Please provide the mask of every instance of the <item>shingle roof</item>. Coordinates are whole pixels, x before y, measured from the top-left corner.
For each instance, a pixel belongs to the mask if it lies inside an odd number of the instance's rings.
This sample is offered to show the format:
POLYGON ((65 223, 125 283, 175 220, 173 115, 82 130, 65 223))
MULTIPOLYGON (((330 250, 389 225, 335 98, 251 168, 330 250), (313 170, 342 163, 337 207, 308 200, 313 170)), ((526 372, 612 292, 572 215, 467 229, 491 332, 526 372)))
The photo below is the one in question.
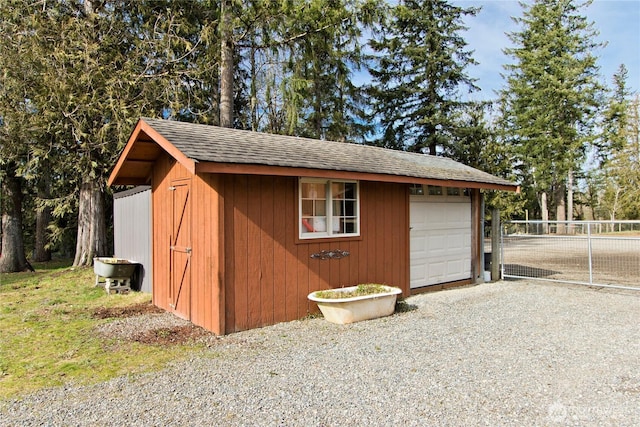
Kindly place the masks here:
POLYGON ((208 162, 289 167, 369 173, 442 180, 450 180, 483 183, 515 188, 516 184, 444 157, 398 151, 364 145, 262 133, 166 120, 143 118, 143 120, 179 150, 187 157, 197 162, 208 162))

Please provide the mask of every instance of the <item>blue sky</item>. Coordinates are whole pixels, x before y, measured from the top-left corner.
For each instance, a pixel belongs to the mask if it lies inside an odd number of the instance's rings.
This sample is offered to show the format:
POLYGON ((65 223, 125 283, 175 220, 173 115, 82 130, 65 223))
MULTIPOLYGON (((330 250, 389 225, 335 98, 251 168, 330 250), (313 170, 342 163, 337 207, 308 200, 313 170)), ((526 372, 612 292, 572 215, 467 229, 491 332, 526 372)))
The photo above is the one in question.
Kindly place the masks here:
MULTIPOLYGON (((482 92, 474 92, 469 98, 476 100, 492 99, 496 97, 494 92, 503 87, 504 82, 500 74, 503 70, 502 64, 512 63, 513 59, 503 54, 502 50, 511 44, 505 33, 518 31, 518 27, 510 17, 515 16, 522 17, 522 9, 517 0, 452 0, 453 3, 466 7, 482 7, 480 13, 474 17, 468 18, 466 24, 470 28, 464 35, 470 49, 475 50, 474 57, 480 64, 469 68, 469 74, 478 80, 477 85, 482 88, 482 92)), ((582 10, 599 34, 598 41, 608 44, 594 53, 599 58, 598 62, 603 82, 609 85, 620 64, 624 63, 628 70, 628 88, 636 93, 640 92, 640 0, 595 0, 591 5, 582 10)))

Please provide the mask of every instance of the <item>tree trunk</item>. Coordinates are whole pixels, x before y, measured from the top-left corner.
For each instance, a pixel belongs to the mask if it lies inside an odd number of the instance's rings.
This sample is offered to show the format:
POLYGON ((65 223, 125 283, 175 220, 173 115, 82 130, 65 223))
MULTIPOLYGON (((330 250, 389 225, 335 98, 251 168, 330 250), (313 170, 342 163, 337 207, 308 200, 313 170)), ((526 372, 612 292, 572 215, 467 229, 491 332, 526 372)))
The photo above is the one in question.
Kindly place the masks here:
POLYGON ((556 204, 556 220, 558 221, 557 230, 557 234, 566 234, 566 196, 565 189, 563 185, 559 184, 555 192, 556 204))
POLYGON ((4 211, 2 214, 2 252, 0 256, 0 273, 16 272, 23 271, 28 265, 25 254, 23 237, 22 222, 22 185, 20 179, 12 173, 8 173, 4 179, 4 192, 6 196, 4 200, 4 211))
POLYGON ((256 48, 252 45, 250 52, 250 110, 251 130, 255 132, 258 130, 257 99, 257 87, 256 52, 256 48))
POLYGON ((541 218, 543 222, 542 227, 542 234, 548 234, 549 232, 548 223, 549 219, 549 215, 547 199, 547 193, 543 191, 540 195, 540 200, 541 218))
MULTIPOLYGON (((49 242, 48 233, 48 227, 51 220, 51 210, 47 205, 39 209, 36 210, 36 228, 35 243, 33 259, 35 261, 42 262, 51 261, 51 251, 46 247, 49 242)), ((50 191, 48 179, 46 176, 38 191, 38 199, 48 199, 50 196, 50 191)))
POLYGON ((233 38, 231 16, 231 4, 230 0, 223 0, 221 3, 221 25, 220 29, 221 45, 220 80, 220 127, 233 128, 233 95, 234 69, 233 56, 234 50, 232 36, 233 38))
POLYGON ((104 202, 102 189, 95 181, 89 181, 82 184, 80 190, 76 252, 73 266, 91 265, 94 257, 107 255, 108 248, 106 234, 104 202))
POLYGON ((573 213, 574 206, 573 205, 573 171, 570 169, 568 173, 567 182, 567 219, 570 223, 568 224, 568 233, 573 235, 573 224, 571 224, 574 218, 573 213))

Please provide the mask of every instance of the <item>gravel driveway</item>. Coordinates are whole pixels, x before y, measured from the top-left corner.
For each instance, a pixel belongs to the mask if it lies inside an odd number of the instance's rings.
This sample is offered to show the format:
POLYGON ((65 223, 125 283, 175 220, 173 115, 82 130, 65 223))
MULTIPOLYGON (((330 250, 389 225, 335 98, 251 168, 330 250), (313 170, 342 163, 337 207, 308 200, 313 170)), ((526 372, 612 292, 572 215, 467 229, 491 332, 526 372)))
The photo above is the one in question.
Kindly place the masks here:
POLYGON ((123 377, 96 386, 54 388, 19 400, 0 403, 0 425, 181 426, 319 426, 526 425, 638 425, 640 418, 640 292, 604 290, 558 284, 515 282, 500 282, 410 297, 407 301, 415 309, 385 318, 345 326, 333 325, 320 318, 297 321, 235 334, 216 340, 204 355, 153 374, 123 377))

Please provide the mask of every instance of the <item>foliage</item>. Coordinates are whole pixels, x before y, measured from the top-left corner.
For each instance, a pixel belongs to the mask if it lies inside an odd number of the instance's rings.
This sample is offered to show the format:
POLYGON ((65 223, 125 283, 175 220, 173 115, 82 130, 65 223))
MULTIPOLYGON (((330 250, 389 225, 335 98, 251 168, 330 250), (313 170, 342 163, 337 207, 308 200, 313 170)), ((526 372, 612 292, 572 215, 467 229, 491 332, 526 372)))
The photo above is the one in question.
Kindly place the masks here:
POLYGON ((469 91, 477 89, 465 70, 468 66, 476 63, 471 56, 472 52, 465 50, 466 43, 460 33, 466 29, 462 23, 463 16, 475 16, 479 9, 455 6, 444 0, 412 0, 398 3, 390 9, 388 21, 384 22, 378 33, 378 37, 369 42, 374 54, 370 57, 371 65, 368 69, 374 81, 369 88, 373 116, 379 120, 380 138, 374 143, 390 148, 422 152, 426 150, 435 155, 438 147, 446 147, 456 126, 455 115, 462 105, 458 98, 458 90, 466 86, 469 91))
MULTIPOLYGON (((64 224, 92 231, 78 235, 79 248, 98 248, 98 256, 107 252, 103 208, 82 213, 77 197, 83 187, 100 194, 91 198, 103 204, 106 193, 105 181, 136 120, 142 115, 156 116, 182 103, 187 96, 200 100, 189 84, 212 68, 201 65, 196 72, 190 59, 202 51, 198 49, 208 27, 203 24, 206 15, 201 3, 164 1, 142 2, 127 0, 92 1, 59 0, 40 4, 6 0, 0 4, 4 32, 16 36, 0 41, 3 56, 4 84, 7 88, 7 100, 0 113, 9 125, 7 139, 16 143, 1 145, 4 156, 11 155, 18 166, 17 173, 22 179, 48 183, 50 196, 37 202, 43 207, 50 206, 56 220, 51 227, 51 238, 66 236, 64 224), (76 213, 80 219, 76 222, 64 217, 76 213)), ((91 255, 80 258, 90 263, 91 255)))
POLYGON ((371 283, 371 284, 358 284, 355 289, 349 291, 342 289, 327 290, 321 291, 316 291, 315 296, 319 298, 330 299, 342 299, 376 294, 389 292, 389 287, 385 285, 371 283))
MULTIPOLYGON (((595 33, 572 1, 539 0, 524 6, 524 16, 516 19, 524 30, 511 35, 515 48, 506 51, 516 62, 508 67, 507 86, 501 96, 499 120, 493 120, 488 105, 461 102, 461 93, 477 89, 466 68, 476 63, 463 38, 463 20, 475 16, 479 10, 443 0, 388 2, 381 0, 57 0, 42 2, 0 0, 0 29, 11 36, 0 39, 0 179, 12 170, 24 190, 24 235, 29 251, 36 239, 34 209, 51 210, 47 247, 67 253, 73 250, 76 230, 95 230, 109 220, 109 205, 89 215, 80 212, 80 191, 90 183, 103 203, 111 197, 104 183, 136 120, 142 115, 211 124, 221 124, 222 48, 226 38, 232 48, 233 127, 351 142, 370 142, 391 148, 446 155, 499 176, 520 181, 523 191, 520 195, 488 193, 487 204, 504 207, 510 215, 522 215, 524 209, 540 211, 536 201, 542 192, 551 194, 554 204, 570 170, 578 170, 592 141, 592 128, 598 89, 594 79, 597 69, 593 54, 595 33), (367 87, 357 84, 364 67, 370 72, 373 81, 367 87), (220 25, 228 17, 229 33, 220 25)), ((605 133, 596 143, 602 165, 624 169, 620 128, 625 108, 618 99, 611 102, 600 124, 605 133)), ((612 186, 601 179, 596 200, 609 205, 612 186)))
POLYGON ((69 261, 35 265, 37 273, 16 273, 0 275, 0 376, 0 399, 16 396, 41 389, 69 383, 84 384, 101 382, 122 375, 159 369, 174 361, 189 357, 190 353, 199 349, 197 344, 158 347, 101 335, 95 331, 98 327, 114 320, 95 318, 94 311, 106 308, 122 307, 149 301, 149 294, 134 293, 108 296, 102 288, 94 286, 94 276, 88 268, 69 269, 69 261))
POLYGON ((610 140, 617 140, 620 145, 612 150, 600 175, 601 181, 599 205, 599 213, 611 220, 620 219, 640 219, 640 97, 636 96, 633 101, 626 100, 623 104, 626 108, 620 115, 615 126, 609 127, 619 129, 610 140))
MULTIPOLYGON (((552 205, 559 207, 558 216, 564 205, 567 176, 570 172, 578 170, 593 139, 594 118, 601 88, 596 78, 598 69, 593 51, 600 46, 595 40, 596 32, 580 13, 580 7, 573 1, 537 0, 531 4, 523 4, 524 9, 523 16, 514 20, 521 25, 522 30, 508 35, 515 47, 505 49, 505 53, 513 57, 516 63, 507 65, 506 88, 501 91, 503 135, 517 157, 517 172, 521 183, 531 188, 538 198, 546 200, 547 195, 553 196, 552 205)), ((545 208, 541 200, 541 211, 545 208)))

